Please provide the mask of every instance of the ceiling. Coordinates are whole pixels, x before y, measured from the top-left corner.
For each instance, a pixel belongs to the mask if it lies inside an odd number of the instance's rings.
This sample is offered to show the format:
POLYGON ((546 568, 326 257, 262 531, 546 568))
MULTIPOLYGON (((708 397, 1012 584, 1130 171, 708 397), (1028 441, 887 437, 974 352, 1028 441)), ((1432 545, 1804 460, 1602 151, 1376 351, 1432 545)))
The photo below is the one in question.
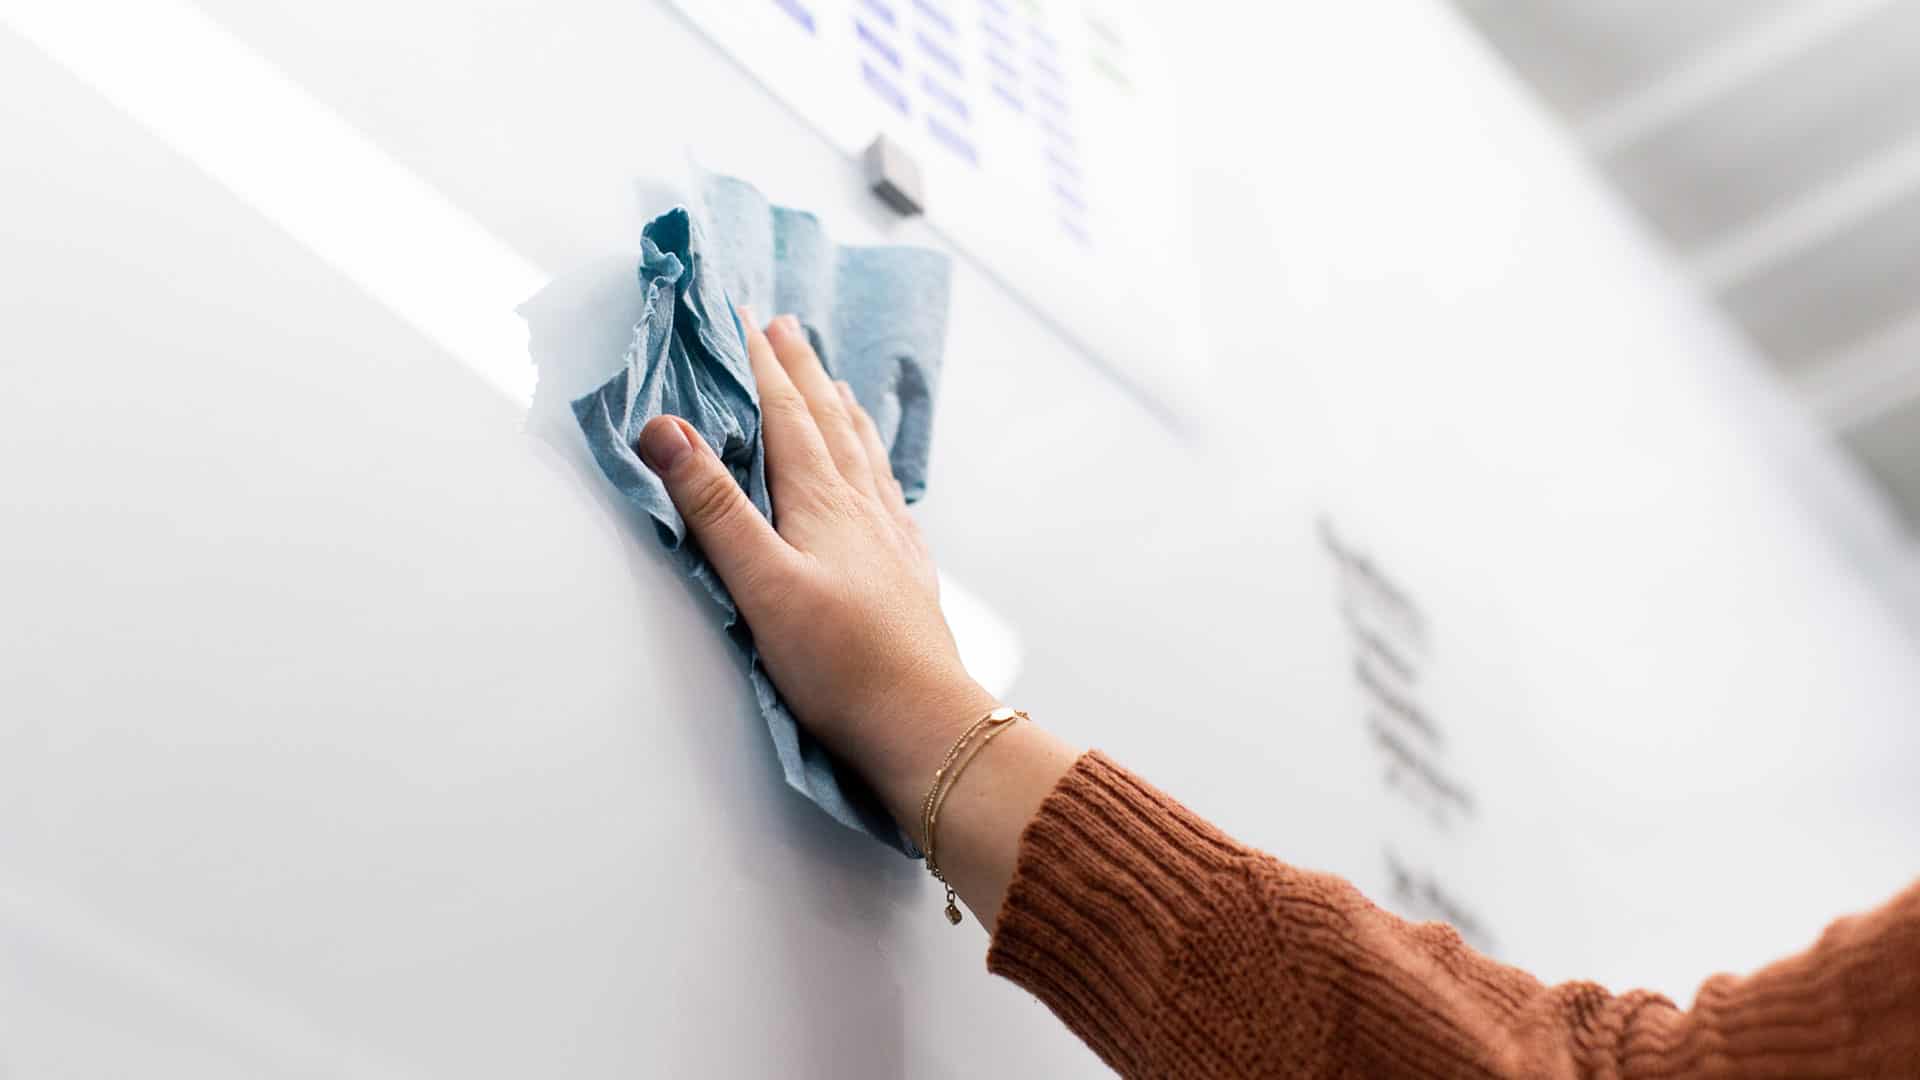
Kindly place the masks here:
POLYGON ((1920 4, 1875 0, 1455 0, 1455 4, 1575 133, 1601 168, 1893 500, 1912 535, 1920 537, 1920 4))

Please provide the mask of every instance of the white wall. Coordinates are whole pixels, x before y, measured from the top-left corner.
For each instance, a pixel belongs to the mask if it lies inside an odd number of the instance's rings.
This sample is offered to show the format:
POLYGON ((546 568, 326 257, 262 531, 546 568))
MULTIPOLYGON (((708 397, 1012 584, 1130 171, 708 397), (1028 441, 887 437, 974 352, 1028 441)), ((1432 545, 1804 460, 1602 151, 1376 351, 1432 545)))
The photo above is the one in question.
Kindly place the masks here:
MULTIPOLYGON (((285 138, 286 168, 235 174, 249 146, 166 124, 166 94, 84 71, 126 22, 101 12, 60 61, 29 41, 16 5, 0 32, 0 310, 9 357, 0 366, 0 701, 0 1062, 10 1075, 1074 1075, 1099 1068, 1027 995, 980 974, 978 931, 948 929, 924 873, 834 827, 781 789, 738 671, 708 614, 570 446, 497 391, 454 326, 499 324, 517 301, 353 272, 355 253, 310 230, 313 207, 393 208, 404 182, 328 187, 342 167, 285 138)), ((1912 652, 1768 465, 1779 426, 1741 348, 1676 282, 1479 49, 1436 9, 1385 5, 1291 5, 1262 31, 1168 28, 1193 82, 1195 191, 1208 298, 1196 308, 1237 379, 1195 430, 1171 431, 981 273, 962 267, 926 523, 947 569, 1018 629, 1026 650, 1011 698, 1076 740, 1105 747, 1256 844, 1384 890, 1383 844, 1404 844, 1485 920, 1502 954, 1555 978, 1584 975, 1684 992, 1698 976, 1802 944, 1828 915, 1887 894, 1917 865, 1920 804, 1894 782, 1914 759, 1912 652), (1435 834, 1385 790, 1367 737, 1322 517, 1414 594, 1433 630, 1418 694, 1451 736, 1444 758, 1479 798, 1469 825, 1435 834)), ((828 216, 846 240, 928 239, 875 209, 852 172, 659 3, 202 5, 271 78, 336 114, 453 218, 387 220, 388 257, 467 281, 514 280, 435 248, 442 226, 543 280, 533 347, 620 338, 620 265, 684 145, 828 216), (701 87, 698 105, 662 106, 661 86, 701 87)), ((199 22, 164 3, 148 41, 191 83, 199 22)), ((202 107, 282 99, 244 85, 202 107)))

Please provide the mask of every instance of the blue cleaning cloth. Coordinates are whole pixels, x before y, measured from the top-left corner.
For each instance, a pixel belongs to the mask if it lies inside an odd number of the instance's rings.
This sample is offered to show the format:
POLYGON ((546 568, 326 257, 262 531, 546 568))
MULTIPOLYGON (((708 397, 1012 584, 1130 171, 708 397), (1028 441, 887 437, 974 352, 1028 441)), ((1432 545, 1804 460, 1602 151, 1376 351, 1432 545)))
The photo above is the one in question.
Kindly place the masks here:
POLYGON ((910 502, 924 493, 926 463, 949 304, 950 263, 943 253, 906 247, 840 247, 833 243, 814 214, 769 204, 755 188, 734 178, 704 176, 705 222, 683 206, 662 214, 643 229, 639 277, 646 304, 619 372, 593 392, 573 401, 573 411, 598 463, 610 481, 653 518, 661 541, 721 608, 729 636, 750 660, 750 679, 788 784, 839 821, 917 858, 920 854, 867 785, 802 730, 763 669, 747 628, 726 588, 689 536, 663 485, 636 455, 634 444, 644 423, 661 413, 681 416, 706 438, 761 512, 772 519, 756 388, 734 306, 749 306, 764 316, 788 312, 798 317, 831 374, 847 381, 888 445, 891 466, 910 502))

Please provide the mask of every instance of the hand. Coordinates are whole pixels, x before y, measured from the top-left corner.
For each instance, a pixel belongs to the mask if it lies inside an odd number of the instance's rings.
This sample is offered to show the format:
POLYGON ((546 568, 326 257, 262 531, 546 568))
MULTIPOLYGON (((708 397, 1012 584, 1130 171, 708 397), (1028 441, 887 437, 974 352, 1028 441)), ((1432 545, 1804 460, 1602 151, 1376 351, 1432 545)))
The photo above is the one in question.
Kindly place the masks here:
POLYGON ((769 674, 802 723, 835 754, 865 775, 902 825, 917 836, 919 801, 949 743, 996 701, 966 673, 938 603, 936 568, 892 471, 877 429, 845 384, 830 380, 796 319, 783 315, 760 331, 750 310, 740 312, 761 404, 767 473, 776 516, 772 525, 759 513, 700 435, 679 417, 657 416, 640 433, 639 455, 661 478, 705 554, 725 581, 748 625, 769 674))

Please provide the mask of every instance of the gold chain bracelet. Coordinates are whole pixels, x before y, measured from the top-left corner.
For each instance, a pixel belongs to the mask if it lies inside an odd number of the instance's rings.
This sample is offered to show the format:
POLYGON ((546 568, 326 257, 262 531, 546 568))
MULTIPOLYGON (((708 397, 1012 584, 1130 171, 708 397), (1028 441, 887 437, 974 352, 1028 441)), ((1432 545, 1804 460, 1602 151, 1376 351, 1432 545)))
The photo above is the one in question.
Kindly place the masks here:
POLYGON ((1002 706, 988 712, 970 726, 951 746, 939 768, 923 802, 921 825, 926 842, 925 863, 931 875, 945 887, 946 903, 945 913, 950 924, 956 925, 963 920, 955 892, 936 860, 936 826, 939 812, 960 774, 989 742, 1028 716, 1025 712, 1002 706))

